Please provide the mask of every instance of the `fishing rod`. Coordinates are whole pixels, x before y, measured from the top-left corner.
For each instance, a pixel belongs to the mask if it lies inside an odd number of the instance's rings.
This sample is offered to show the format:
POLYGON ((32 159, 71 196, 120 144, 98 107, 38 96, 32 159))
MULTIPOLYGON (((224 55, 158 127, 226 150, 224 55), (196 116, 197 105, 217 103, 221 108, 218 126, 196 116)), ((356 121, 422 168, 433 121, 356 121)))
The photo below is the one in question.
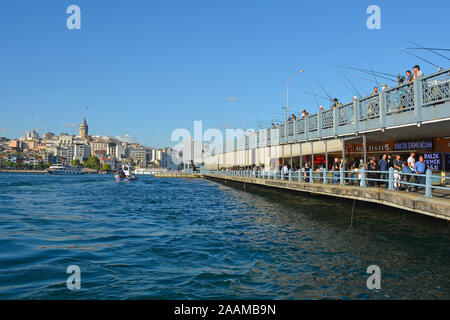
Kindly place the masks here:
MULTIPOLYGON (((339 68, 336 64, 336 66, 343 76, 353 89, 353 91, 351 90, 349 90, 353 92, 351 93, 353 93, 357 92, 356 93, 357 96, 361 97, 361 94, 359 92, 350 80, 342 70, 343 69, 339 68)), ((347 89, 349 89, 348 86, 347 89)))
POLYGON ((423 58, 410 52, 406 50, 403 49, 401 50, 419 59, 424 61, 425 62, 426 62, 440 69, 444 69, 443 68, 423 58))
MULTIPOLYGON (((357 68, 346 66, 341 66, 341 67, 354 70, 360 72, 372 75, 378 74, 378 77, 384 79, 394 82, 397 82, 398 80, 398 76, 396 76, 388 74, 388 76, 380 75, 381 74, 385 74, 383 73, 377 72, 364 69, 357 68), (391 78, 389 77, 392 77, 396 80, 394 80, 391 78)), ((364 79, 372 82, 373 81, 378 84, 378 82, 375 78, 375 82, 374 80, 372 80, 364 79)))
POLYGON ((354 89, 351 88, 345 84, 342 85, 354 95, 359 96, 357 97, 362 97, 360 94, 355 92, 354 89))
POLYGON ((415 47, 413 48, 401 48, 404 49, 413 50, 420 49, 418 50, 423 49, 428 50, 443 51, 450 51, 450 49, 440 48, 419 48, 415 47))
POLYGON ((334 98, 332 98, 321 84, 318 79, 314 76, 313 77, 322 90, 327 96, 332 103, 333 99, 334 98))
POLYGON ((320 107, 319 103, 318 102, 317 97, 313 88, 311 87, 312 92, 316 103, 318 108, 319 107, 320 107))
POLYGON ((375 75, 374 71, 370 63, 368 58, 366 58, 367 61, 369 65, 371 71, 374 78, 377 83, 377 87, 380 88, 380 86, 378 82, 378 80, 375 75))
POLYGON ((419 44, 409 41, 405 39, 402 39, 402 40, 414 45, 421 49, 424 49, 437 55, 448 60, 450 60, 449 58, 439 53, 432 50, 433 49, 426 48, 419 44))
POLYGON ((324 96, 313 93, 306 91, 301 91, 301 92, 311 95, 315 97, 321 98, 325 100, 329 101, 331 100, 332 102, 332 99, 330 99, 324 96))
MULTIPOLYGON (((349 66, 338 66, 345 68, 350 69, 369 74, 374 73, 378 75, 378 77, 383 78, 388 80, 392 80, 388 77, 391 77, 396 79, 398 77, 395 75, 386 73, 375 71, 373 71, 365 69, 357 68, 349 66), (385 76, 387 77, 383 77, 384 76, 385 76)), ((394 81, 393 79, 392 81, 394 81)))

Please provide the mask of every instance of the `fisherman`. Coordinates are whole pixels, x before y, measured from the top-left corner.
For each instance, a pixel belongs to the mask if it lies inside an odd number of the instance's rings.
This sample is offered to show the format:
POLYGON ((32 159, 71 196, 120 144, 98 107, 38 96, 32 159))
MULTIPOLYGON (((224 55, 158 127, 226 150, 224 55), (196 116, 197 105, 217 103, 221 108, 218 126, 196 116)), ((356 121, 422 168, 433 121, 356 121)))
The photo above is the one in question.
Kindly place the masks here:
POLYGON ((406 72, 407 80, 406 78, 406 83, 410 83, 413 82, 414 76, 410 70, 407 70, 406 72))
POLYGON ((423 72, 420 70, 420 66, 419 65, 415 65, 413 68, 414 77, 413 80, 414 81, 417 79, 419 79, 424 76, 423 72))
POLYGON ((309 115, 307 111, 304 109, 302 112, 302 119, 308 116, 309 115))
POLYGON ((339 99, 335 98, 333 100, 333 105, 332 103, 331 109, 335 109, 333 108, 338 107, 342 105, 338 100, 339 99))

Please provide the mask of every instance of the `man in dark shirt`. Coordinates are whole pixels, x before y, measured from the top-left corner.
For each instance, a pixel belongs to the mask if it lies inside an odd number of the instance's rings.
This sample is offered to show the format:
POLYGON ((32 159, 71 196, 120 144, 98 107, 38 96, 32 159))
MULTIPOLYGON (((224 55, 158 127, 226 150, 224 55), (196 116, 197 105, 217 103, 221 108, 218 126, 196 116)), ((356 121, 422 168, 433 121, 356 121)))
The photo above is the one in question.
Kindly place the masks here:
POLYGON ((394 168, 394 188, 395 190, 399 190, 400 188, 400 181, 401 177, 399 173, 402 171, 402 165, 401 156, 399 155, 397 155, 393 162, 394 168))
POLYGON ((413 82, 413 80, 414 76, 410 70, 407 70, 406 73, 407 78, 406 82, 409 83, 413 82))
POLYGON ((388 166, 387 155, 385 154, 384 153, 381 159, 380 159, 378 163, 379 170, 381 173, 379 178, 386 181, 382 181, 381 184, 383 184, 387 185, 388 175, 389 174, 385 171, 388 171, 388 166))
POLYGON ((339 179, 340 175, 340 163, 338 158, 336 157, 334 162, 332 166, 333 175, 334 179, 334 184, 338 184, 339 179))

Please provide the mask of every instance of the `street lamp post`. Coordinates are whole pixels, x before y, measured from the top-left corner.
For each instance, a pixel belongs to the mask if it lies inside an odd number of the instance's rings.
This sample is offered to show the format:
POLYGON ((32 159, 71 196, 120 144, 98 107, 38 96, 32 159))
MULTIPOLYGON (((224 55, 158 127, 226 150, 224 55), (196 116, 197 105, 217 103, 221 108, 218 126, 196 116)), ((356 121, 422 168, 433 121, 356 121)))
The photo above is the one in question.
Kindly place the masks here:
POLYGON ((288 78, 286 90, 286 97, 287 101, 286 108, 286 120, 288 119, 289 115, 289 85, 291 80, 295 75, 300 73, 304 73, 304 70, 302 69, 294 73, 288 78))

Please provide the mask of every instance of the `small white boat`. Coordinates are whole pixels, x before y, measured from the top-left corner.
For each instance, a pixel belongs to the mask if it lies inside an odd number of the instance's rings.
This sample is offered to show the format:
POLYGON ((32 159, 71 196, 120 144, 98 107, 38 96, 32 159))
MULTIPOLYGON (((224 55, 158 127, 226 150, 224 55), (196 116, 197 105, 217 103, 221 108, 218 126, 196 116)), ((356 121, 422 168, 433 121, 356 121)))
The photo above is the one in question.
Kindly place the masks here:
POLYGON ((138 178, 133 174, 133 170, 130 166, 126 165, 119 171, 119 172, 115 174, 115 180, 118 182, 128 182, 138 180, 138 178))
POLYGON ((78 175, 83 174, 82 167, 83 166, 67 166, 59 164, 55 164, 55 165, 50 166, 47 170, 48 173, 54 175, 78 175))

